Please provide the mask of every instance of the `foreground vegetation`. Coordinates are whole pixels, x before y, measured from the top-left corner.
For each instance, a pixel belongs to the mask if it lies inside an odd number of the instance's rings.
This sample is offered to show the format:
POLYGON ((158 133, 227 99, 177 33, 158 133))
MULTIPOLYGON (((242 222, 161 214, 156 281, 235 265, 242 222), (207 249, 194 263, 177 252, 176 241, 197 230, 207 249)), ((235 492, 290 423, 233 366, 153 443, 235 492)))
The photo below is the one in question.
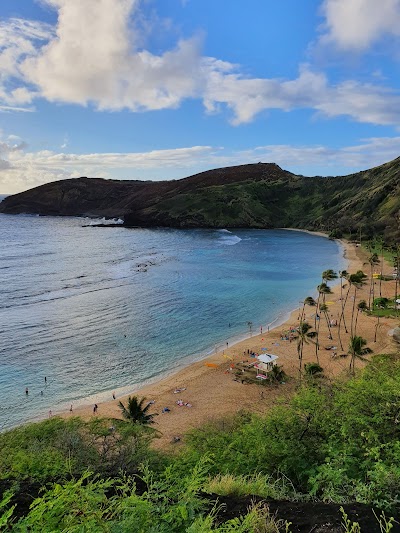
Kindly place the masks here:
MULTIPOLYGON (((386 512, 387 516, 396 515, 400 509, 398 489, 400 482, 400 355, 376 355, 364 370, 352 378, 344 377, 332 383, 322 377, 308 373, 299 392, 288 404, 279 406, 266 416, 243 413, 191 432, 185 439, 185 447, 171 456, 151 451, 150 441, 157 434, 132 421, 95 419, 87 423, 77 418, 66 420, 55 418, 0 434, 0 484, 4 500, 0 508, 0 529, 18 531, 196 532, 229 531, 253 532, 291 530, 291 526, 270 517, 263 499, 335 502, 338 506, 350 502, 360 502, 386 512), (224 519, 216 497, 241 497, 247 495, 258 497, 257 503, 240 517, 224 519), (27 499, 26 494, 35 496, 34 501, 27 499)), ((387 524, 382 531, 391 531, 387 524)))

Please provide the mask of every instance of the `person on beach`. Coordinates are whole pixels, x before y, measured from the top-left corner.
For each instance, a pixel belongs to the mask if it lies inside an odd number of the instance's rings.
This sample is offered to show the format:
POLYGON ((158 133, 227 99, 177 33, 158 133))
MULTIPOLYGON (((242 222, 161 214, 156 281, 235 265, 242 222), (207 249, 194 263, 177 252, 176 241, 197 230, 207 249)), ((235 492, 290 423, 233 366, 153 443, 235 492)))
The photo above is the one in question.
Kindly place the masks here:
POLYGON ((49 414, 48 412, 49 416, 50 419, 52 416, 52 410, 49 410, 49 414))
POLYGON ((113 392, 112 395, 113 400, 117 399, 116 398, 115 392, 113 392))
POLYGON ((70 410, 71 414, 73 411, 73 406, 71 403, 70 410))
POLYGON ((93 414, 96 414, 98 409, 98 405, 96 404, 94 404, 93 410, 93 414))

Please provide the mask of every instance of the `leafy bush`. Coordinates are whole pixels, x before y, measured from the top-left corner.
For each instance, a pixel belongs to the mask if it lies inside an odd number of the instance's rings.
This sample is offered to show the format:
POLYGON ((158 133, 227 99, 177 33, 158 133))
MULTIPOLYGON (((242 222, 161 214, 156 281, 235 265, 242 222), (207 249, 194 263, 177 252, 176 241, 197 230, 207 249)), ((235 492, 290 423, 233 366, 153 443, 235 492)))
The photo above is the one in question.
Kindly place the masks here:
POLYGON ((0 434, 0 479, 27 479, 40 481, 62 479, 80 475, 88 469, 106 473, 122 470, 133 473, 144 459, 156 455, 148 450, 152 436, 138 425, 128 424, 121 421, 96 418, 87 423, 76 417, 67 420, 56 417, 36 424, 29 424, 4 433, 0 434))
POLYGON ((315 385, 304 386, 288 406, 278 406, 264 417, 243 414, 228 422, 226 428, 210 425, 193 431, 188 438, 188 447, 184 456, 175 460, 185 468, 197 461, 203 454, 213 454, 213 464, 210 471, 215 475, 250 476, 261 474, 278 478, 284 474, 293 484, 293 491, 308 493, 323 500, 335 502, 358 501, 391 510, 399 507, 398 490, 400 479, 400 418, 398 400, 400 392, 400 356, 375 356, 365 370, 353 379, 339 380, 333 384, 319 382, 315 385))
POLYGON ((307 374, 311 376, 318 374, 323 372, 323 368, 317 363, 307 363, 304 368, 305 368, 306 375, 307 374))

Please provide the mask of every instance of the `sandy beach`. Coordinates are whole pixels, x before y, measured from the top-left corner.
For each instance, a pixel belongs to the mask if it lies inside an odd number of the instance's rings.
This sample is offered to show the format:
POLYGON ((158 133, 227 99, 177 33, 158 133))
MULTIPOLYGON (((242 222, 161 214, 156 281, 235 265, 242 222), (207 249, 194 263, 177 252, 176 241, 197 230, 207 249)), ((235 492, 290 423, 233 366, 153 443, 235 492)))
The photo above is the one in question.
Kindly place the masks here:
MULTIPOLYGON (((183 443, 185 432, 210 420, 215 420, 242 410, 264 413, 275 405, 290 398, 298 386, 299 366, 296 341, 281 339, 283 332, 299 324, 299 308, 291 313, 287 322, 259 335, 255 335, 205 359, 194 363, 176 373, 140 389, 133 394, 153 402, 151 412, 159 413, 154 426, 162 435, 154 441, 154 447, 170 450, 180 445, 173 442, 174 437, 179 437, 183 443), (243 383, 235 378, 232 367, 242 361, 255 362, 247 351, 258 353, 268 352, 279 356, 278 363, 290 378, 282 384, 267 386, 243 383), (189 403, 191 407, 177 405, 178 400, 189 403), (166 406, 171 410, 166 413, 161 412, 166 406)), ((337 326, 331 327, 332 339, 328 339, 329 333, 326 321, 321 314, 320 323, 320 348, 317 356, 327 379, 349 370, 350 357, 343 358, 339 355, 347 352, 350 334, 346 334, 342 326, 341 333, 344 350, 340 349, 337 326), (327 346, 335 346, 336 349, 326 350, 327 346)), ((357 325, 357 334, 365 338, 374 353, 389 353, 393 351, 392 342, 389 331, 399 324, 395 318, 382 318, 374 341, 376 318, 359 313, 357 325)), ((113 399, 110 392, 110 401, 99 403, 97 415, 93 415, 93 406, 81 407, 73 410, 72 416, 79 415, 86 419, 95 416, 120 418, 119 401, 126 402, 127 396, 113 399)), ((345 257, 348 262, 347 271, 352 273, 362 269, 369 277, 370 267, 365 252, 354 244, 343 242, 345 257)), ((339 322, 341 308, 340 283, 332 287, 333 293, 326 297, 330 322, 339 322)), ((304 346, 303 364, 316 361, 315 345, 309 344, 304 346)), ((395 281, 382 282, 382 296, 393 298, 395 287, 395 281)), ((357 293, 356 304, 362 299, 368 301, 370 279, 357 293)), ((305 320, 314 326, 315 308, 305 307, 305 320)), ((345 314, 346 322, 350 324, 353 300, 349 297, 345 314)), ((383 274, 392 274, 393 267, 385 263, 383 274)), ((376 281, 376 298, 379 294, 379 281, 376 281)), ((357 360, 356 367, 365 364, 357 360)), ((380 264, 374 270, 380 272, 380 264)), ((68 417, 72 414, 67 412, 63 416, 68 417)))

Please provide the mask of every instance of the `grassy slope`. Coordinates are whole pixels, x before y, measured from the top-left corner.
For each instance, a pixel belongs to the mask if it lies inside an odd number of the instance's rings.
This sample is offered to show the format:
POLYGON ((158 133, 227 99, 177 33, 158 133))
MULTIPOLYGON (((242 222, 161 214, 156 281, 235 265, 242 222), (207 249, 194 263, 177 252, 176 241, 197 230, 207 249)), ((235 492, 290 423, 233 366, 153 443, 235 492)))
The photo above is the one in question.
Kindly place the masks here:
POLYGON ((164 219, 174 226, 194 226, 198 225, 222 227, 236 226, 255 227, 295 227, 307 229, 323 229, 329 231, 336 228, 346 233, 358 231, 360 227, 365 236, 370 237, 374 234, 384 235, 388 241, 394 241, 399 236, 400 192, 400 161, 396 160, 380 167, 348 176, 329 178, 308 178, 290 175, 279 176, 272 179, 249 179, 240 182, 220 185, 206 186, 176 194, 159 200, 146 210, 147 217, 152 217, 160 222, 164 219))

